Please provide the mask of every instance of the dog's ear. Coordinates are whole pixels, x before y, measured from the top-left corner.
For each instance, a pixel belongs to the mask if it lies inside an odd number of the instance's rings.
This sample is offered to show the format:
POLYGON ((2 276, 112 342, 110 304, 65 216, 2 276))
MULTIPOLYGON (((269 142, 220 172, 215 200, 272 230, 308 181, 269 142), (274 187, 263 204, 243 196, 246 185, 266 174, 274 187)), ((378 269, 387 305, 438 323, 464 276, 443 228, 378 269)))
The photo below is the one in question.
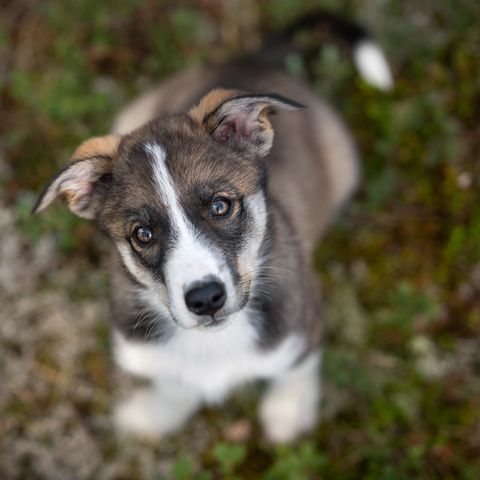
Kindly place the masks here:
POLYGON ((304 108, 301 104, 276 94, 248 94, 233 90, 216 89, 206 95, 197 106, 190 110, 189 115, 218 141, 227 145, 236 150, 251 153, 262 157, 267 155, 272 147, 274 132, 268 115, 278 109, 293 110, 304 108))
POLYGON ((76 150, 69 163, 54 176, 42 192, 33 209, 32 213, 44 210, 58 196, 65 198, 71 211, 80 217, 92 219, 95 215, 98 194, 101 188, 105 186, 111 176, 112 164, 122 137, 115 135, 108 135, 101 137, 94 137, 82 143, 76 150))

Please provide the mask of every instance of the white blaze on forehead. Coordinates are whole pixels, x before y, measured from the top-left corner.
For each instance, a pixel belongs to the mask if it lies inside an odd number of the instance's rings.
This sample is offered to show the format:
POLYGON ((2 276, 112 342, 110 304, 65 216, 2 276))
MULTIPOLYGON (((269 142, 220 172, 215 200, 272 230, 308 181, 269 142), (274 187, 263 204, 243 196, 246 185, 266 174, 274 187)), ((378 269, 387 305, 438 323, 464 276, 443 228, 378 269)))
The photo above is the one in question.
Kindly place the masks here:
POLYGON ((187 309, 184 298, 185 290, 196 282, 204 280, 208 277, 216 277, 225 284, 227 295, 226 309, 234 296, 234 286, 222 253, 204 240, 187 217, 179 201, 176 188, 165 161, 166 157, 165 151, 159 144, 147 144, 145 150, 152 155, 154 166, 154 177, 159 189, 159 194, 166 208, 169 219, 176 234, 176 242, 169 254, 165 267, 165 275, 173 317, 183 326, 188 327, 195 326, 199 319, 187 309))
POLYGON ((167 208, 171 222, 179 235, 189 230, 189 223, 184 214, 177 195, 174 184, 165 162, 166 156, 165 150, 159 144, 146 144, 146 151, 152 155, 154 162, 154 174, 155 180, 159 187, 159 192, 161 197, 167 208))

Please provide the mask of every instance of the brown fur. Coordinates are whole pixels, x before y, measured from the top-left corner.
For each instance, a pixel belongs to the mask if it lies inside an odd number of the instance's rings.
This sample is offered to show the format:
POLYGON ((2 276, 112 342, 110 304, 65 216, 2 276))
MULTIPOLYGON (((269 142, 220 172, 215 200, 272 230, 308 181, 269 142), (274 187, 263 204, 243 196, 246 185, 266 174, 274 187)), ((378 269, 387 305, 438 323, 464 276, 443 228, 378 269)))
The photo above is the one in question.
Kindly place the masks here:
POLYGON ((190 109, 189 114, 190 117, 199 124, 202 124, 208 115, 215 111, 217 108, 227 100, 240 94, 241 92, 233 90, 224 89, 220 88, 216 88, 203 97, 197 105, 190 109))
POLYGON ((112 134, 104 136, 91 138, 85 141, 77 148, 72 156, 72 160, 77 160, 90 158, 99 156, 106 157, 113 157, 116 153, 121 140, 121 136, 112 134))

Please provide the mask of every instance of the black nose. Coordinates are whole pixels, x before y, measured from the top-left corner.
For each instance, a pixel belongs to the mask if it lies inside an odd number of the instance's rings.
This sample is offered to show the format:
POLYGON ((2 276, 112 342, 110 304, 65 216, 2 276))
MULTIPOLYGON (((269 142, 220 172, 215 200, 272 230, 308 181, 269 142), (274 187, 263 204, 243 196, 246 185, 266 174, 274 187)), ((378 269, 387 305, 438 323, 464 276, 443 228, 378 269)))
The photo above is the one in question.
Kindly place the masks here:
POLYGON ((185 295, 185 301, 188 309, 198 315, 212 315, 225 305, 226 295, 223 285, 215 281, 213 281, 188 290, 185 295))

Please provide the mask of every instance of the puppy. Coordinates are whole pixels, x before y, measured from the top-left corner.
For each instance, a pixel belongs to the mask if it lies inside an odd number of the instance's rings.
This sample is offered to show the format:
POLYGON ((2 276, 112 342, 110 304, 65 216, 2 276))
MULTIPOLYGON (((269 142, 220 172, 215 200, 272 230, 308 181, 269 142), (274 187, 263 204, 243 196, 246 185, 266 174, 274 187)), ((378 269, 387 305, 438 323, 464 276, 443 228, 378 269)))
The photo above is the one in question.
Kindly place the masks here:
POLYGON ((288 442, 315 426, 319 411, 322 320, 320 285, 312 269, 312 252, 331 220, 352 193, 359 176, 358 159, 351 137, 341 120, 307 85, 284 74, 270 62, 275 48, 282 55, 290 49, 292 36, 302 25, 338 30, 353 49, 355 61, 368 80, 387 89, 392 81, 382 53, 357 26, 323 13, 298 23, 257 54, 225 66, 197 68, 176 74, 119 113, 112 134, 87 140, 78 147, 69 163, 46 186, 33 211, 43 211, 57 196, 63 197, 74 214, 94 221, 112 241, 111 269, 112 315, 115 360, 128 372, 152 379, 150 388, 139 390, 114 411, 119 429, 141 435, 163 436, 180 428, 203 403, 219 403, 237 386, 260 378, 270 384, 260 407, 260 419, 267 437, 274 442, 288 442))

